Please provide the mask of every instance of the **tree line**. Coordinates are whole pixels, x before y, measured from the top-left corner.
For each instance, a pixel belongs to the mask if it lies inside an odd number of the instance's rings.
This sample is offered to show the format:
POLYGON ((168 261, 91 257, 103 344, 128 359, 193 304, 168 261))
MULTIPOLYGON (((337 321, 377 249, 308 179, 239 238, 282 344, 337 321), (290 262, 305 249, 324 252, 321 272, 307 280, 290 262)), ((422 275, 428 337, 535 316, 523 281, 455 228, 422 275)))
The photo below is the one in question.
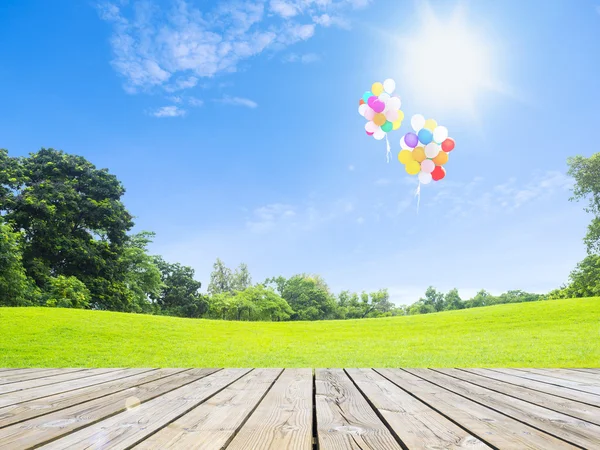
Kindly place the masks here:
POLYGON ((600 295, 600 153, 589 158, 577 157, 569 160, 569 173, 575 180, 573 200, 590 199, 588 211, 595 215, 585 239, 589 254, 572 273, 568 284, 546 295, 514 291, 495 296, 483 290, 469 300, 461 299, 456 288, 444 294, 429 286, 423 297, 410 306, 396 306, 390 300, 387 290, 360 293, 344 291, 335 296, 320 275, 300 274, 287 278, 278 276, 253 284, 248 267, 244 264, 232 271, 219 259, 215 262, 206 294, 200 292, 201 285, 192 268, 149 253, 148 247, 156 235, 151 232, 132 233, 133 219, 121 200, 125 190, 120 181, 106 169, 99 169, 82 157, 51 149, 43 149, 26 157, 11 157, 6 150, 0 149, 0 306, 39 306, 95 309, 229 320, 264 321, 354 319, 425 313, 545 299, 600 295))

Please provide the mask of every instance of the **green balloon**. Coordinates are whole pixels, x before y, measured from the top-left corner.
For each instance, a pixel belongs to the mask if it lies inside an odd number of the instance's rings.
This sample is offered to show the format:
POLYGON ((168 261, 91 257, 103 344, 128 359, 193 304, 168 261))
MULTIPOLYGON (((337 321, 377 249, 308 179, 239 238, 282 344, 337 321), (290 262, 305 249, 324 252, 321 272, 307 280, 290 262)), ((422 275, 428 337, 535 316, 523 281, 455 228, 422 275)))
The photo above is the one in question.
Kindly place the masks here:
POLYGON ((386 121, 381 127, 381 128, 384 132, 388 132, 392 130, 393 129, 393 125, 392 122, 388 121, 386 121))

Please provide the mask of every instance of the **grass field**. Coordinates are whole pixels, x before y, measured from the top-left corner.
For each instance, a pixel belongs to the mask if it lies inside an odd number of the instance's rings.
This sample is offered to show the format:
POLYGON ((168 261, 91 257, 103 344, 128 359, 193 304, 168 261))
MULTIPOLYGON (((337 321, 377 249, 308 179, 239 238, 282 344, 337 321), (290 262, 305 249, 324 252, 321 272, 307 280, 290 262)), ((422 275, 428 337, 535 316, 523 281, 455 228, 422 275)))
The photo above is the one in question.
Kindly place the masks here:
POLYGON ((0 367, 400 367, 600 367, 600 298, 591 298, 504 305, 418 316, 342 321, 260 323, 213 321, 93 311, 43 308, 0 308, 0 367))

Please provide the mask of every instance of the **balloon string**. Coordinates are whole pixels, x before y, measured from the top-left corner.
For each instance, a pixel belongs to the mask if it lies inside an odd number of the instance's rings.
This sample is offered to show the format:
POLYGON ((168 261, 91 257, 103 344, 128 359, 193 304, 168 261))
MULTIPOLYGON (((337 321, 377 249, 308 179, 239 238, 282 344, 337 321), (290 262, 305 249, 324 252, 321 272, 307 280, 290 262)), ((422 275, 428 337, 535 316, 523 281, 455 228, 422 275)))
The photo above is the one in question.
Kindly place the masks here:
POLYGON ((387 163, 391 162, 390 161, 391 148, 390 145, 387 134, 386 132, 386 141, 387 151, 386 155, 387 163))
POLYGON ((419 213, 420 199, 421 187, 421 183, 420 180, 417 188, 415 192, 415 196, 417 197, 417 214, 419 213))

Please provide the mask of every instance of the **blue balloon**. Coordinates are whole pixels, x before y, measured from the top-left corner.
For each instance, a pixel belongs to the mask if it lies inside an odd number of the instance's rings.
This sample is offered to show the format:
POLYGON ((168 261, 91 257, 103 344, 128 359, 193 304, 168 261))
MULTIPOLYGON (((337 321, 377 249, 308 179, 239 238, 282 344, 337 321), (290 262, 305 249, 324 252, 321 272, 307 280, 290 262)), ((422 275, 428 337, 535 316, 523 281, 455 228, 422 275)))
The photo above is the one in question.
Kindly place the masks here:
POLYGON ((362 98, 365 103, 367 103, 369 98, 375 94, 371 93, 373 92, 367 91, 363 94, 363 96, 362 98))
POLYGON ((418 132, 418 136, 419 140, 422 144, 426 145, 432 142, 433 138, 433 134, 430 130, 423 128, 418 132))

